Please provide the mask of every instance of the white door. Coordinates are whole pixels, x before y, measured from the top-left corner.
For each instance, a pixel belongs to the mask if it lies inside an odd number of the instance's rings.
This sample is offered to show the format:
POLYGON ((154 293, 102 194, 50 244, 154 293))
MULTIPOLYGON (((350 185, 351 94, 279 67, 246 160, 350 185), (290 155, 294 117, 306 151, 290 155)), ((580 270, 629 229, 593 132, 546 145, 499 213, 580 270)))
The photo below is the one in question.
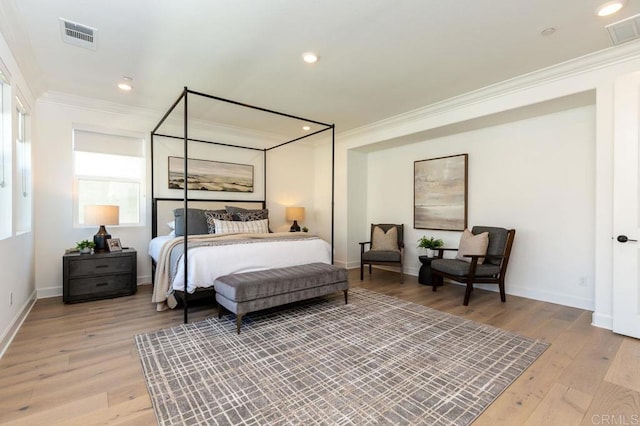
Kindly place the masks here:
POLYGON ((640 277, 638 271, 640 251, 640 243, 634 240, 640 239, 639 196, 640 184, 639 165, 640 161, 638 145, 640 138, 640 73, 634 73, 623 77, 616 81, 614 111, 614 198, 613 202, 614 212, 613 259, 613 331, 617 333, 640 338, 640 277))

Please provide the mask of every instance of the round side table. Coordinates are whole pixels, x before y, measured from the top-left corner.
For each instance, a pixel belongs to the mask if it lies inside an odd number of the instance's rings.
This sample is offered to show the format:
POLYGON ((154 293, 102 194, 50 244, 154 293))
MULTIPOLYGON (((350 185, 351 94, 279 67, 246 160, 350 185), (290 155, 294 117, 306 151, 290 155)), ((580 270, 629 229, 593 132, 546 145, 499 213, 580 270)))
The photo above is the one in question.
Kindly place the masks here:
MULTIPOLYGON (((434 284, 432 279, 431 268, 431 261, 436 257, 429 257, 425 255, 422 255, 418 257, 422 264, 419 271, 419 275, 418 280, 420 284, 432 286, 434 284)), ((434 285, 443 285, 439 282, 434 285)))

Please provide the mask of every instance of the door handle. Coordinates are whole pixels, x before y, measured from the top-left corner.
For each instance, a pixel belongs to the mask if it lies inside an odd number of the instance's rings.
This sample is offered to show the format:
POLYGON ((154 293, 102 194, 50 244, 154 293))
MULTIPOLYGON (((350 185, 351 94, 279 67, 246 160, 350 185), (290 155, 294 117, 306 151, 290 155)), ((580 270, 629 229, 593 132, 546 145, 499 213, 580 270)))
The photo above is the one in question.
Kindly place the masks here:
POLYGON ((625 235, 620 235, 617 237, 617 241, 621 243, 625 243, 629 241, 631 242, 635 242, 639 241, 634 239, 630 239, 625 235))

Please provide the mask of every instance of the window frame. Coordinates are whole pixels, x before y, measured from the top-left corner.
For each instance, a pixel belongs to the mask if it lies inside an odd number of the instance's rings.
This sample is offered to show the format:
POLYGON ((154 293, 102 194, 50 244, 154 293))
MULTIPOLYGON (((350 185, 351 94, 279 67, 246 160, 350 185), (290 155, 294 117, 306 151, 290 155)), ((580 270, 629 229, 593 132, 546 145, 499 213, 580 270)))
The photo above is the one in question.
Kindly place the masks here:
POLYGON ((94 225, 88 225, 80 222, 79 186, 81 181, 111 182, 120 183, 129 183, 138 184, 138 222, 132 223, 121 223, 118 225, 110 225, 110 227, 146 227, 146 207, 147 179, 146 138, 139 133, 122 131, 114 131, 110 129, 92 127, 90 126, 75 126, 72 130, 72 150, 73 174, 72 205, 73 228, 87 228, 94 227, 94 225), (85 132, 98 133, 107 137, 128 138, 139 140, 141 147, 141 152, 140 156, 127 155, 111 152, 101 152, 104 154, 115 156, 139 158, 140 163, 140 174, 139 178, 128 178, 108 176, 77 174, 77 159, 76 152, 96 152, 83 149, 76 149, 75 144, 76 137, 76 132, 85 132))
POLYGON ((0 240, 6 239, 13 236, 13 208, 14 204, 13 195, 13 147, 12 136, 13 132, 12 128, 13 124, 12 119, 13 114, 11 76, 5 64, 0 57, 0 240))
POLYGON ((20 189, 16 191, 15 207, 17 218, 14 218, 15 232, 16 235, 31 232, 33 228, 33 174, 30 129, 30 108, 22 96, 18 89, 15 98, 16 126, 15 149, 14 153, 16 161, 16 180, 14 185, 20 189))

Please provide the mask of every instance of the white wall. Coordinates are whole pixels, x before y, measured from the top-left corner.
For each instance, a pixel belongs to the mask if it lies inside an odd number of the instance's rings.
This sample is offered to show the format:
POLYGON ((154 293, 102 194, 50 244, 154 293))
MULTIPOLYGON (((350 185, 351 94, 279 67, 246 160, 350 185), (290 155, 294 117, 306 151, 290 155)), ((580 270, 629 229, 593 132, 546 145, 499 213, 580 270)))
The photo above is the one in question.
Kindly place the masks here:
POLYGON ((313 232, 317 232, 316 222, 314 172, 315 150, 312 146, 301 143, 295 143, 272 150, 267 153, 267 196, 270 218, 270 224, 274 232, 288 232, 292 223, 285 221, 285 208, 291 206, 305 207, 305 219, 297 222, 301 228, 306 226, 313 232))
MULTIPOLYGON (((252 193, 207 191, 191 191, 191 197, 196 197, 200 199, 243 199, 260 200, 264 199, 264 157, 262 151, 248 150, 191 141, 188 146, 188 154, 191 159, 213 159, 217 161, 249 165, 253 166, 253 179, 254 189, 252 193)), ((154 196, 159 197, 182 198, 184 193, 182 189, 168 189, 168 156, 184 158, 183 140, 154 136, 154 143, 154 196)))
MULTIPOLYGON (((35 233, 37 237, 36 252, 36 270, 35 275, 38 298, 62 295, 62 259, 65 249, 75 247, 76 242, 85 239, 91 239, 96 230, 90 227, 74 228, 72 212, 73 164, 72 135, 74 126, 93 127, 116 133, 121 132, 136 133, 145 139, 145 147, 148 153, 148 133, 155 123, 155 117, 132 111, 128 113, 109 112, 61 103, 57 100, 51 101, 44 97, 37 102, 38 118, 37 127, 39 136, 38 146, 33 151, 38 170, 36 192, 35 233)), ((120 238, 123 245, 135 248, 138 253, 138 282, 150 282, 151 266, 146 253, 150 234, 150 209, 147 210, 144 226, 133 227, 109 226, 108 231, 115 237, 120 238)))
POLYGON ((362 219, 364 223, 405 223, 405 271, 416 276, 420 264, 417 258, 417 239, 423 235, 444 239, 447 247, 457 247, 460 232, 413 229, 413 161, 469 153, 468 174, 468 223, 470 228, 475 225, 497 226, 516 229, 516 236, 506 282, 506 293, 588 309, 594 308, 594 266, 595 186, 595 106, 589 106, 543 116, 370 153, 367 165, 367 217, 362 219))

